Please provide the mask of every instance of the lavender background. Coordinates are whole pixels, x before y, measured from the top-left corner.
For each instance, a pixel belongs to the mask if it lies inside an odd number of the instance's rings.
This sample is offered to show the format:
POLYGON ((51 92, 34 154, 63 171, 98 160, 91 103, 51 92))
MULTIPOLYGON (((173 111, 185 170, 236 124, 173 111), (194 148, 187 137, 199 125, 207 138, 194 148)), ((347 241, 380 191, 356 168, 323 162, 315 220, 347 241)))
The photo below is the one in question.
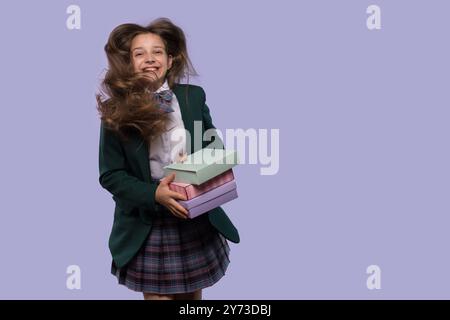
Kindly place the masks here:
POLYGON ((191 58, 201 77, 190 80, 205 89, 215 125, 219 128, 280 128, 280 172, 273 176, 260 176, 260 165, 241 165, 235 169, 240 198, 223 206, 240 231, 242 242, 237 245, 231 243, 231 263, 226 276, 214 286, 204 290, 204 299, 339 299, 450 298, 449 211, 449 83, 448 1, 317 0, 299 1, 127 1, 10 1, 1 2, 0 19, 2 101, 0 123, 1 158, 0 275, 0 299, 141 299, 142 295, 119 285, 110 273, 110 256, 107 243, 112 223, 114 205, 110 195, 98 184, 98 151, 99 125, 94 96, 106 62, 103 47, 111 30, 121 23, 132 22, 144 24, 160 16, 167 16, 186 31, 191 58), (366 9, 371 3, 381 6, 382 30, 370 32, 366 26, 366 9), (66 267, 72 264, 80 265, 82 272, 82 290, 66 289, 66 267), (66 9, 71 3, 81 6, 82 30, 66 29, 66 9), (382 271, 381 290, 368 290, 366 268, 372 264, 379 265, 382 271))

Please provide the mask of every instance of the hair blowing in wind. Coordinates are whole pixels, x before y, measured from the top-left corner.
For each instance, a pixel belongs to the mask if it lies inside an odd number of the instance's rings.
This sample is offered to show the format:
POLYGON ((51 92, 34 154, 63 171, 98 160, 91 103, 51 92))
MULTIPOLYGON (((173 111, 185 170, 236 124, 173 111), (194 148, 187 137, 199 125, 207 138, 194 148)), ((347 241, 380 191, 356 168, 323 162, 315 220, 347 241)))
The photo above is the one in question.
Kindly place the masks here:
POLYGON ((133 70, 130 51, 133 38, 138 35, 148 33, 159 35, 165 46, 166 54, 173 56, 172 67, 167 71, 166 78, 170 89, 183 78, 189 79, 189 75, 197 75, 188 56, 184 31, 166 18, 158 18, 145 27, 135 24, 128 23, 117 26, 111 33, 104 48, 107 56, 108 68, 101 85, 101 92, 96 95, 97 107, 101 120, 107 128, 118 133, 121 138, 126 139, 129 132, 136 131, 147 141, 165 131, 165 126, 168 119, 167 113, 161 112, 158 107, 156 101, 151 93, 157 90, 157 82, 133 70))

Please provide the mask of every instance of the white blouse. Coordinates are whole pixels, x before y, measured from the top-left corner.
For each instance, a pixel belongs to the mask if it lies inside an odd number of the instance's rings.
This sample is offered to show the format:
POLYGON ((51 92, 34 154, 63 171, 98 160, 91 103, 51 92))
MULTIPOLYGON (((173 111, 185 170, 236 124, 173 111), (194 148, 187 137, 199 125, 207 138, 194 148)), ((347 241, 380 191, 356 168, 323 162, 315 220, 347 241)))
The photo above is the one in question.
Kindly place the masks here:
MULTIPOLYGON (((171 105, 175 112, 169 112, 169 120, 166 126, 166 131, 159 136, 152 139, 149 144, 149 158, 151 175, 151 179, 158 180, 164 177, 164 171, 163 167, 172 163, 179 162, 182 157, 186 155, 186 135, 179 104, 175 94, 173 94, 171 105)), ((163 84, 156 92, 170 89, 166 79, 163 84)))

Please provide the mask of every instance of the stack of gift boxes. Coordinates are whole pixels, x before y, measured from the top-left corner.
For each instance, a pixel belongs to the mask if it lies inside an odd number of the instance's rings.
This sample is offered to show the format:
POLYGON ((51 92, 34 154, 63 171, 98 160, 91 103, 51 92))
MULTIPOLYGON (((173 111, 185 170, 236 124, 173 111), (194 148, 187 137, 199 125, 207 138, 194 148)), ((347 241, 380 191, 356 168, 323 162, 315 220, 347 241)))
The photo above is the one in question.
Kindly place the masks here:
POLYGON ((164 168, 165 172, 165 176, 175 173, 175 180, 169 184, 170 189, 184 195, 187 200, 183 201, 178 201, 183 207, 187 209, 191 219, 222 205, 238 197, 236 184, 232 168, 238 164, 238 159, 236 151, 232 150, 216 149, 202 149, 189 155, 183 162, 170 164, 164 168))

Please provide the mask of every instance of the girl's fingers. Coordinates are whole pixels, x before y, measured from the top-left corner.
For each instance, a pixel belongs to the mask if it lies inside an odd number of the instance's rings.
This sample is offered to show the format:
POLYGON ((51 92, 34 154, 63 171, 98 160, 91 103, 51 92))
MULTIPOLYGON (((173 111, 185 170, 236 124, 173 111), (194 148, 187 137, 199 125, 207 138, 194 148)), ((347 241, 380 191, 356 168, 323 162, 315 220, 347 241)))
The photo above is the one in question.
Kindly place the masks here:
POLYGON ((167 207, 172 214, 178 217, 179 215, 174 208, 170 205, 167 206, 167 207))
POLYGON ((187 219, 187 217, 178 211, 178 210, 174 208, 171 210, 174 215, 179 218, 183 219, 187 219))
POLYGON ((185 195, 182 194, 174 191, 171 191, 169 195, 172 199, 179 200, 187 201, 185 200, 187 200, 185 195))
POLYGON ((177 213, 178 213, 187 218, 188 214, 187 210, 182 206, 174 200, 172 199, 170 203, 173 209, 177 211, 177 213))
POLYGON ((176 210, 172 209, 170 209, 171 213, 175 216, 179 218, 183 218, 182 217, 178 212, 177 214, 176 210))
POLYGON ((165 181, 167 185, 174 180, 175 176, 175 173, 171 173, 170 175, 166 177, 165 181))
POLYGON ((175 173, 173 173, 165 177, 160 181, 160 186, 161 184, 165 186, 166 185, 167 185, 171 182, 172 182, 175 177, 175 173))

